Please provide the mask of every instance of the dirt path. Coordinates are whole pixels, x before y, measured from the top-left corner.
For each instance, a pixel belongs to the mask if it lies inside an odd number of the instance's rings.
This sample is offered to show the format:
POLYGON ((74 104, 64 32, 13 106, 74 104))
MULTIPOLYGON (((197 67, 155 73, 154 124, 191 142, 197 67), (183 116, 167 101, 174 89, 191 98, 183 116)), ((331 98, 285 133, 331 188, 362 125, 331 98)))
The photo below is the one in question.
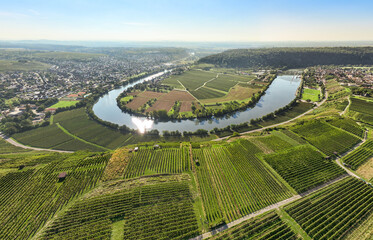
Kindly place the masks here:
POLYGON ((340 113, 340 116, 343 116, 346 112, 351 104, 350 96, 348 96, 348 104, 344 110, 344 111, 340 113))
POLYGON ((364 137, 362 141, 353 147, 353 148, 341 155, 336 159, 336 163, 347 172, 350 176, 360 179, 362 179, 362 178, 354 173, 348 168, 343 165, 341 161, 341 157, 342 158, 350 153, 359 147, 366 142, 367 138, 368 130, 366 130, 364 134, 364 137))
POLYGON ((73 153, 73 151, 56 150, 52 149, 48 149, 32 147, 24 145, 7 136, 0 132, 0 137, 2 138, 9 143, 17 147, 38 151, 48 151, 52 152, 69 153, 73 153))
POLYGON ((250 214, 231 222, 211 231, 190 239, 191 240, 200 240, 208 238, 223 231, 227 229, 235 226, 245 221, 255 217, 269 211, 277 209, 294 201, 300 199, 309 195, 319 190, 343 179, 349 175, 346 174, 312 189, 300 194, 294 195, 294 196, 266 207, 250 214))
MULTIPOLYGON (((240 133, 241 135, 244 134, 252 133, 261 131, 266 129, 275 127, 283 125, 291 122, 311 112, 319 107, 326 102, 327 98, 327 92, 323 101, 318 104, 313 108, 291 119, 287 120, 287 121, 272 125, 261 128, 248 131, 240 133)), ((232 136, 225 136, 227 137, 223 137, 211 140, 212 141, 220 141, 228 138, 232 136)))

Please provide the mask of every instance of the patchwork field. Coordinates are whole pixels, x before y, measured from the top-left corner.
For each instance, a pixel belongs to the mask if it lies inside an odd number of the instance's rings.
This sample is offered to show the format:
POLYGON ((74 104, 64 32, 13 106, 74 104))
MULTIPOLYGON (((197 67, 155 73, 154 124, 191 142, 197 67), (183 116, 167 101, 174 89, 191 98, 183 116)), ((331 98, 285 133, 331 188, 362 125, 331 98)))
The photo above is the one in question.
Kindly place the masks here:
POLYGON ((361 139, 356 136, 334 127, 321 120, 311 120, 302 124, 294 126, 291 130, 300 136, 305 138, 309 142, 327 155, 330 156, 334 155, 335 153, 340 154, 345 152, 358 143, 361 139))
POLYGON ((344 171, 334 163, 329 160, 325 160, 325 156, 308 145, 300 146, 278 152, 265 156, 265 160, 294 188, 297 192, 302 193, 323 183, 336 178, 344 173, 344 171))
POLYGON ((295 203, 285 208, 288 214, 306 231, 308 235, 314 239, 341 239, 358 227, 373 211, 373 188, 354 178, 349 177, 330 186, 325 189, 295 203))

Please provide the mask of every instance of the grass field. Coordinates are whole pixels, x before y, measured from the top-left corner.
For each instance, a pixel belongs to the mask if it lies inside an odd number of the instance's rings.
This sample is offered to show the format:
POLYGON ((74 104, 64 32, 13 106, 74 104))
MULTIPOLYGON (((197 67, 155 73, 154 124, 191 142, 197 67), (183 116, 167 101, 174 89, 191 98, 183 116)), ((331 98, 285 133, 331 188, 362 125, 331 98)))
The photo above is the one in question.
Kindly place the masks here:
POLYGON ((303 90, 302 97, 303 100, 311 100, 313 102, 317 102, 321 99, 319 99, 320 91, 315 89, 304 88, 303 90))
POLYGON ((49 107, 52 108, 62 108, 67 107, 74 106, 80 101, 59 101, 59 102, 49 107))
POLYGON ((11 71, 30 71, 43 70, 47 70, 50 66, 50 65, 43 63, 35 61, 27 62, 12 61, 4 60, 0 60, 0 72, 11 71))

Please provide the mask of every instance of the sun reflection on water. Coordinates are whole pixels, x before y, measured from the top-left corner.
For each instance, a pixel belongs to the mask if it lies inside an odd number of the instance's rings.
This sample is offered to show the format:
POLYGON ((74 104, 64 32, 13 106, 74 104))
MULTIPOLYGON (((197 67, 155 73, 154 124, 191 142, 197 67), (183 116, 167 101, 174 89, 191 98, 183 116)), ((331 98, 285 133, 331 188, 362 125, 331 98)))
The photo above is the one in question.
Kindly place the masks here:
POLYGON ((150 119, 141 119, 136 117, 132 117, 132 121, 136 126, 139 132, 144 134, 147 129, 151 129, 153 125, 154 121, 150 119))

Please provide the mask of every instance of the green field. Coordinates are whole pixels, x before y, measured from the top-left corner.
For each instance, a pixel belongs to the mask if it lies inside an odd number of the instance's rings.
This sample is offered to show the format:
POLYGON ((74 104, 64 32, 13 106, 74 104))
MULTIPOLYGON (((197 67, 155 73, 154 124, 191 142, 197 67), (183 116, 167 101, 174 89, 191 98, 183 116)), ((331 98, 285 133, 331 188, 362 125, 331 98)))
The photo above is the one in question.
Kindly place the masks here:
POLYGON ((0 72, 13 71, 28 71, 47 70, 50 66, 50 65, 43 63, 35 61, 30 61, 32 62, 27 61, 27 62, 14 61, 4 60, 0 60, 0 72))
POLYGON ((320 95, 320 91, 315 89, 304 88, 303 90, 302 97, 303 100, 309 100, 313 102, 317 102, 321 99, 319 97, 320 95))
POLYGON ((304 192, 321 184, 337 177, 344 173, 344 171, 334 163, 329 160, 325 160, 324 156, 309 145, 304 145, 296 147, 290 149, 281 151, 265 156, 265 160, 299 193, 304 192))
POLYGON ((314 239, 341 239, 354 230, 368 216, 373 212, 373 189, 357 179, 349 178, 344 179, 320 192, 315 193, 308 197, 300 200, 293 204, 285 208, 289 215, 306 231, 308 235, 314 239))
POLYGON ((339 154, 344 153, 360 141, 360 139, 356 136, 338 128, 332 126, 321 120, 310 120, 310 121, 294 126, 291 130, 296 133, 300 136, 304 138, 313 145, 327 155, 330 156, 334 155, 335 153, 339 154))
POLYGON ((62 108, 67 107, 74 106, 80 101, 59 101, 59 102, 49 107, 52 108, 62 108))

